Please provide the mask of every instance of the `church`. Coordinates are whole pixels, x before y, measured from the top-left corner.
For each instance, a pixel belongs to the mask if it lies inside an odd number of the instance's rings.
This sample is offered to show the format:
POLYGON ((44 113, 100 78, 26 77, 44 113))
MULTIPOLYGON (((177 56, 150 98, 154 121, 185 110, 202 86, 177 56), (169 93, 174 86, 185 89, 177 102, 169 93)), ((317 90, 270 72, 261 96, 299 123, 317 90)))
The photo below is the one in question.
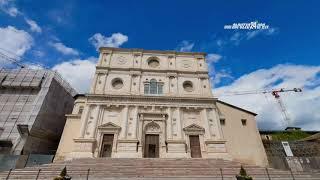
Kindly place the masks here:
POLYGON ((243 163, 262 166, 267 166, 268 162, 264 148, 258 131, 255 119, 256 114, 252 112, 219 100, 213 96, 208 73, 208 67, 206 61, 206 54, 197 52, 184 52, 117 48, 101 47, 94 77, 88 94, 77 95, 72 113, 66 115, 67 119, 57 152, 54 161, 84 158, 216 158, 237 161, 243 163))

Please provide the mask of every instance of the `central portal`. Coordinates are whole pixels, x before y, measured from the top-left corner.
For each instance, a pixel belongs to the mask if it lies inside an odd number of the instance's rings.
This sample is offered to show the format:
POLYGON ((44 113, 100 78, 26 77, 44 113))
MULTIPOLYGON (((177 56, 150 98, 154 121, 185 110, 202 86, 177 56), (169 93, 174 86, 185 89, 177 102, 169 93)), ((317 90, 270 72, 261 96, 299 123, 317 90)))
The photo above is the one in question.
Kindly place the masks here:
POLYGON ((145 138, 145 142, 144 157, 147 158, 159 158, 159 135, 156 135, 146 134, 145 138))
POLYGON ((201 151, 199 139, 199 136, 190 135, 189 137, 190 141, 191 157, 194 158, 201 158, 201 151))
POLYGON ((112 153, 112 148, 113 144, 114 136, 113 134, 105 134, 104 133, 103 138, 101 149, 101 153, 100 156, 103 157, 111 157, 112 153))

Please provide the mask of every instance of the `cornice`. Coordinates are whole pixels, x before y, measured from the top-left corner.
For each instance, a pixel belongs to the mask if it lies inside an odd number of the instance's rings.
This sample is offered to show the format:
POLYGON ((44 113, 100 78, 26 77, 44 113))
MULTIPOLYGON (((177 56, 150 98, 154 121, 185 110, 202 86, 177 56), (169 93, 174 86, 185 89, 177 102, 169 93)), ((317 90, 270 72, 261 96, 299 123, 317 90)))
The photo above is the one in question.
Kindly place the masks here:
POLYGON ((81 118, 81 114, 66 114, 65 116, 68 118, 76 119, 81 118))
POLYGON ((155 96, 137 95, 121 95, 95 94, 86 94, 86 96, 88 99, 88 100, 97 98, 106 99, 114 99, 119 100, 123 99, 127 100, 129 99, 146 100, 166 100, 183 101, 193 101, 210 102, 214 102, 214 104, 217 100, 217 98, 213 97, 188 97, 170 96, 155 96))
POLYGON ((104 53, 121 52, 127 52, 136 54, 141 53, 141 54, 148 53, 152 53, 173 55, 180 55, 197 56, 202 56, 200 57, 206 56, 207 53, 201 52, 181 52, 177 51, 163 50, 165 51, 157 50, 152 50, 138 49, 130 48, 132 49, 126 48, 122 48, 104 47, 100 47, 99 49, 100 53, 104 53))
POLYGON ((143 73, 148 72, 152 72, 169 73, 186 74, 208 74, 208 72, 207 70, 193 71, 188 71, 180 70, 174 69, 176 70, 170 69, 149 69, 133 67, 125 67, 119 68, 119 67, 101 66, 97 65, 96 68, 96 73, 107 73, 113 71, 130 71, 143 73))

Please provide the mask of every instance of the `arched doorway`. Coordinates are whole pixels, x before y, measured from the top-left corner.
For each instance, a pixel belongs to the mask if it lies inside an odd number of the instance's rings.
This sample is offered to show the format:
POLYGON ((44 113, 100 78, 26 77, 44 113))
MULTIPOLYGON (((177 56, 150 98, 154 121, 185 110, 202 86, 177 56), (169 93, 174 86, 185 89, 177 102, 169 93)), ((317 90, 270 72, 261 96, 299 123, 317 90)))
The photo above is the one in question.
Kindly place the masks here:
POLYGON ((147 158, 159 158, 159 149, 160 151, 159 141, 160 127, 157 123, 153 122, 151 122, 145 126, 145 131, 144 129, 145 135, 144 153, 144 157, 147 158))

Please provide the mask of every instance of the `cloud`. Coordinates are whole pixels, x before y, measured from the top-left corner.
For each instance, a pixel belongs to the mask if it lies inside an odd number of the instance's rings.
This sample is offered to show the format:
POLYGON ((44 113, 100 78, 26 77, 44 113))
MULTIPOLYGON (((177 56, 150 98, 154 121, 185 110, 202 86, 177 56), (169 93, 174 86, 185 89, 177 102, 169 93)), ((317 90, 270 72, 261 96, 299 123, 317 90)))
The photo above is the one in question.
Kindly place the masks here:
POLYGON ((231 72, 226 69, 222 69, 222 70, 217 71, 211 79, 211 82, 213 82, 213 86, 217 85, 217 84, 221 83, 221 80, 224 79, 231 79, 235 78, 231 75, 231 72))
POLYGON ((41 33, 42 31, 42 30, 35 21, 31 20, 32 19, 25 18, 26 23, 30 26, 30 30, 34 32, 41 33))
POLYGON ((49 45, 50 45, 56 49, 58 51, 65 55, 77 55, 75 56, 79 55, 79 52, 76 50, 72 48, 65 46, 63 43, 59 42, 55 42, 57 43, 50 42, 49 45))
POLYGON ((238 92, 270 89, 289 88, 287 89, 296 88, 303 88, 303 93, 280 93, 281 97, 291 119, 292 125, 301 127, 307 130, 320 130, 320 124, 318 123, 320 119, 319 108, 320 110, 320 66, 313 66, 295 65, 281 64, 268 69, 260 69, 248 74, 243 75, 234 81, 229 85, 213 89, 213 93, 222 100, 258 113, 257 119, 259 128, 262 129, 284 129, 286 126, 279 105, 271 94, 265 94, 235 95, 227 96, 233 93, 238 92))
POLYGON ((18 9, 15 7, 14 0, 0 0, 0 10, 1 10, 9 15, 13 17, 15 17, 20 13, 18 9))
POLYGON ((52 69, 56 71, 61 74, 63 78, 69 82, 73 88, 75 88, 78 92, 83 93, 88 93, 91 84, 95 71, 95 67, 97 62, 97 58, 91 57, 90 58, 82 60, 80 59, 76 59, 62 62, 62 63, 55 65, 52 69))
POLYGON ((128 41, 128 36, 125 35, 121 33, 113 33, 110 37, 106 37, 99 33, 95 33, 92 37, 89 38, 89 42, 95 47, 97 51, 101 47, 118 47, 122 45, 124 43, 128 41))
POLYGON ((179 44, 177 48, 179 52, 180 51, 183 52, 187 52, 191 51, 194 46, 194 43, 192 43, 188 41, 185 40, 183 41, 179 44))
POLYGON ((209 53, 206 58, 206 62, 208 66, 210 79, 212 85, 214 86, 220 83, 222 79, 233 79, 233 77, 231 74, 230 70, 224 69, 218 70, 218 72, 215 68, 215 64, 219 62, 223 57, 222 55, 213 53, 209 53))
POLYGON ((27 32, 23 30, 19 30, 12 26, 7 26, 9 27, 1 28, 0 26, 0 50, 8 55, 8 56, 13 57, 13 54, 20 57, 20 56, 24 55, 24 53, 30 49, 33 44, 33 39, 31 35, 27 32), (12 52, 13 53, 8 53, 8 52, 12 52))
POLYGON ((240 43, 246 40, 250 40, 255 38, 259 36, 269 36, 276 35, 279 31, 279 29, 277 28, 271 28, 267 29, 251 30, 250 30, 246 32, 240 31, 235 32, 229 37, 224 38, 220 39, 217 39, 215 43, 218 47, 222 47, 228 45, 238 46, 240 43))
POLYGON ((262 30, 263 29, 258 30, 250 31, 245 34, 245 38, 248 40, 249 40, 261 34, 264 35, 270 36, 276 34, 278 32, 277 28, 268 28, 270 29, 266 29, 262 30))
POLYGON ((212 63, 210 62, 215 63, 216 63, 223 57, 221 55, 212 53, 210 54, 208 54, 206 59, 208 63, 212 63))

